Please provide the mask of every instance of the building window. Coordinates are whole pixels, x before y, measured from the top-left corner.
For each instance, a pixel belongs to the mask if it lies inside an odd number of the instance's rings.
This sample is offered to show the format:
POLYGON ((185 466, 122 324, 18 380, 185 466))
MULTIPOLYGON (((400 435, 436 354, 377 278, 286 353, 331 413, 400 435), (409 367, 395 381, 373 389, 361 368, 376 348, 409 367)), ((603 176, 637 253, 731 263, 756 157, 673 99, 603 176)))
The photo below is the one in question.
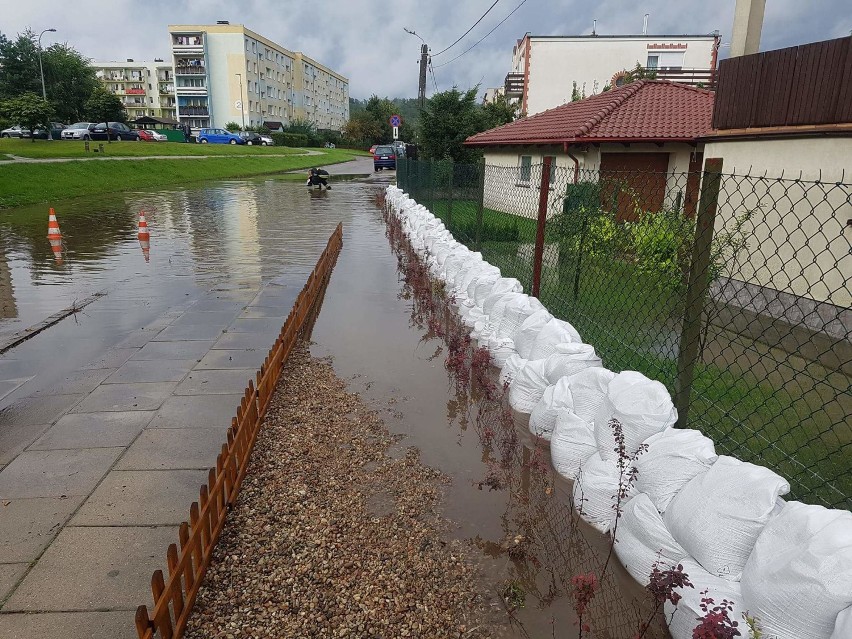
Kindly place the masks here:
MULTIPOLYGON (((557 165, 555 156, 549 156, 551 161, 550 169, 549 174, 549 180, 550 188, 552 189, 556 180, 556 167, 557 165)), ((543 162, 545 161, 548 156, 543 157, 543 162)))
POLYGON ((646 67, 650 69, 654 69, 658 68, 659 64, 659 55, 655 55, 649 54, 647 57, 646 67))
POLYGON ((519 157, 518 181, 518 185, 523 186, 529 186, 531 178, 531 163, 532 157, 529 155, 524 155, 519 157))

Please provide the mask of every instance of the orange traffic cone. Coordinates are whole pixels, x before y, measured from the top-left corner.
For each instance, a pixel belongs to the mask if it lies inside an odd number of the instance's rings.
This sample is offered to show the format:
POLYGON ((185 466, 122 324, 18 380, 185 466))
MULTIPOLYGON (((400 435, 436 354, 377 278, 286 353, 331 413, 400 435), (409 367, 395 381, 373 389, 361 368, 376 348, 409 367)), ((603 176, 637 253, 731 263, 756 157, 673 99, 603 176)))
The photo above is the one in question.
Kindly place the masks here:
POLYGON ((138 226, 138 237, 145 261, 149 263, 150 255, 150 236, 144 211, 140 211, 138 226))
POLYGON ((58 264, 62 264, 62 237, 54 209, 50 207, 49 211, 48 234, 47 236, 54 254, 55 260, 58 264))

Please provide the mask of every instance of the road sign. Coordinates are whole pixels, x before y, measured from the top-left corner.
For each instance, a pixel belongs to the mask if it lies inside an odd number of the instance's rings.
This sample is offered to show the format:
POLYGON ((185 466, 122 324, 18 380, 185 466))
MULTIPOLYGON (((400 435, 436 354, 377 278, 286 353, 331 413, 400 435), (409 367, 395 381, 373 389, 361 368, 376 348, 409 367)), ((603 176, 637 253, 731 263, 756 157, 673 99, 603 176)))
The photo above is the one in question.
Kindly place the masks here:
POLYGON ((400 115, 393 115, 389 118, 389 122, 390 126, 395 127, 395 128, 400 127, 402 123, 402 119, 400 115))
POLYGON ((399 127, 397 126, 393 126, 393 138, 394 140, 398 140, 399 138, 399 127))

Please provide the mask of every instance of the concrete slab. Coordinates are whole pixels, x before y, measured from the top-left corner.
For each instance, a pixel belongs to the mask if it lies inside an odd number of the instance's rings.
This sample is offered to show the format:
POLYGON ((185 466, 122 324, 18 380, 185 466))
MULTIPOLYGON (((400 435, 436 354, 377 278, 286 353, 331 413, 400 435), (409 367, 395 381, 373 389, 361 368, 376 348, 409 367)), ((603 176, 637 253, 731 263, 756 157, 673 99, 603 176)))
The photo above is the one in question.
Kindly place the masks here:
POLYGON ((173 322, 172 326, 197 325, 210 325, 227 326, 237 316, 238 311, 234 309, 220 311, 200 311, 190 310, 185 313, 179 318, 173 322))
POLYGON ((20 454, 0 472, 0 499, 8 499, 42 497, 56 497, 89 494, 98 482, 110 469, 124 448, 87 449, 40 451, 26 451, 20 454))
POLYGON ((103 381, 106 384, 123 383, 128 384, 157 382, 177 382, 183 379, 198 361, 194 359, 174 360, 156 361, 152 360, 140 361, 130 360, 103 381))
POLYGON ((75 404, 82 395, 55 395, 57 396, 30 397, 15 401, 0 410, 0 468, 9 463, 22 451, 42 435, 52 423, 75 404))
POLYGON ((0 429, 0 470, 4 467, 36 440, 51 427, 50 423, 41 425, 25 426, 11 426, 0 429))
POLYGON ((283 322, 276 318, 238 318, 231 323, 227 330, 229 333, 234 332, 260 333, 273 336, 273 340, 281 330, 283 322))
POLYGON ((41 437, 29 447, 29 450, 48 450, 55 449, 124 447, 129 446, 146 425, 153 419, 155 413, 151 411, 128 411, 124 412, 77 413, 65 415, 41 437))
POLYGON ((136 347, 128 348, 113 349, 108 351, 102 356, 82 366, 80 370, 91 369, 99 369, 118 368, 133 356, 140 349, 136 347))
POLYGON ((198 427, 226 431, 235 415, 243 396, 242 391, 238 394, 180 396, 173 396, 166 400, 163 405, 157 412, 148 427, 161 429, 198 427))
POLYGON ((143 347, 132 357, 130 361, 149 360, 160 362, 167 360, 200 360, 209 350, 213 346, 214 340, 173 341, 165 342, 154 341, 150 342, 143 347))
POLYGON ((81 395, 89 393, 96 388, 99 384, 116 370, 112 368, 97 368, 81 370, 71 375, 67 375, 58 383, 45 390, 37 391, 31 395, 39 397, 58 395, 77 394, 81 395))
POLYGON ((157 335, 156 341, 175 341, 198 340, 211 340, 216 339, 221 335, 224 328, 223 324, 192 325, 186 324, 178 326, 173 325, 166 328, 157 335))
POLYGON ((248 333, 229 332, 222 335, 214 344, 212 349, 216 350, 245 349, 261 350, 265 353, 271 347, 278 333, 271 336, 248 333))
POLYGON ((193 304, 190 310, 194 312, 203 312, 210 311, 214 312, 231 311, 237 312, 246 305, 232 299, 222 298, 213 298, 204 298, 193 304))
POLYGON ((84 496, 64 498, 48 498, 16 499, 0 502, 0 562, 30 562, 36 559, 59 531, 63 524, 84 500, 84 496))
POLYGON ((244 350, 211 350, 205 355, 196 366, 196 370, 215 369, 252 369, 257 370, 263 362, 269 350, 244 350))
POLYGON ((208 474, 206 470, 171 470, 111 471, 84 503, 70 522, 68 526, 129 526, 178 525, 189 518, 189 505, 198 500, 200 487, 207 481, 208 474))
POLYGON ((150 579, 154 570, 165 568, 165 549, 177 540, 177 527, 69 527, 64 528, 3 607, 3 612, 40 611, 135 609, 140 602, 150 601, 150 579))
POLYGON ((123 340, 116 345, 116 349, 123 349, 143 346, 157 336, 163 329, 159 327, 156 327, 151 329, 142 328, 132 332, 123 340))
POLYGON ((101 385, 76 406, 72 413, 90 413, 106 411, 119 411, 156 410, 169 397, 177 385, 172 382, 155 383, 111 384, 101 385))
POLYGON ((282 306, 249 306, 239 315, 239 319, 248 318, 277 318, 279 321, 279 325, 282 327, 290 311, 290 307, 286 311, 282 311, 282 306))
POLYGON ((0 615, 0 635, 6 639, 42 639, 54 637, 76 637, 90 639, 137 639, 132 611, 122 611, 98 612, 75 612, 41 613, 34 614, 24 613, 0 615))
POLYGON ((244 390, 250 380, 254 381, 256 377, 256 369, 236 369, 234 370, 193 370, 178 386, 173 393, 177 395, 233 394, 244 390))
POLYGON ((217 456, 221 451, 222 444, 226 444, 226 436, 209 428, 185 428, 163 429, 146 429, 128 449, 116 465, 114 470, 207 469, 215 466, 217 456))
POLYGON ((11 564, 0 564, 0 601, 2 601, 10 594, 14 587, 24 574, 29 566, 29 563, 13 563, 11 564))

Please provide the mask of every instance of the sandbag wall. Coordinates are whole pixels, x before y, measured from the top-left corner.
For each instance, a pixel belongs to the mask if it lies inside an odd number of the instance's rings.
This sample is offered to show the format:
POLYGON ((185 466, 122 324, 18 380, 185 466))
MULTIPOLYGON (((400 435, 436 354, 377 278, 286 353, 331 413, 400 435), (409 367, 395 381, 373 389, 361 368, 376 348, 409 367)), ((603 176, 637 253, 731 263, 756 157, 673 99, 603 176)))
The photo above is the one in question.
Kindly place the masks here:
POLYGON ((478 345, 487 347, 508 389, 508 401, 514 410, 528 415, 531 434, 550 442, 551 459, 557 473, 573 482, 574 506, 583 518, 603 533, 615 534, 615 552, 631 576, 646 586, 655 565, 663 569, 682 564, 694 587, 678 590, 682 598, 676 608, 667 605, 666 616, 673 639, 690 639, 701 615, 702 596, 733 603, 731 616, 746 637, 744 614, 755 619, 765 639, 852 639, 852 513, 781 499, 790 489, 787 481, 769 469, 715 453, 714 443, 697 430, 674 429, 677 413, 666 387, 636 371, 608 371, 595 351, 569 323, 552 316, 538 299, 524 294, 519 280, 502 277, 500 270, 456 240, 437 217, 394 185, 386 190, 386 202, 419 258, 424 260, 432 277, 443 282, 456 311, 478 345), (615 506, 620 488, 630 485, 617 528, 615 506), (634 483, 625 479, 633 467, 639 472, 634 483), (622 426, 620 435, 612 428, 612 419, 622 426))

